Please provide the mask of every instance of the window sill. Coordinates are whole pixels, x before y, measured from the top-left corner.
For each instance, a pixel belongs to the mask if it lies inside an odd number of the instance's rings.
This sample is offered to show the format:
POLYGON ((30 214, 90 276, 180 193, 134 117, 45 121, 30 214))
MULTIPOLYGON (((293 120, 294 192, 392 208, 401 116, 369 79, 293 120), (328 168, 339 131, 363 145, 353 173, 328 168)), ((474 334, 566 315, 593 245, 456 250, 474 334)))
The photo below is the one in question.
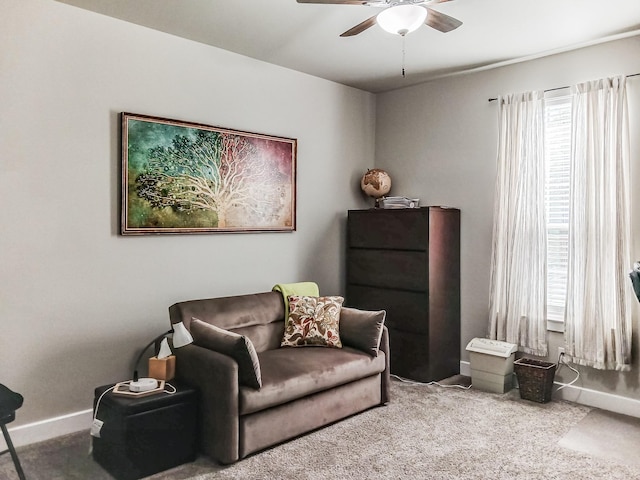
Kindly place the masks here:
POLYGON ((551 320, 547 320, 547 330, 560 333, 564 333, 564 322, 560 321, 551 320))

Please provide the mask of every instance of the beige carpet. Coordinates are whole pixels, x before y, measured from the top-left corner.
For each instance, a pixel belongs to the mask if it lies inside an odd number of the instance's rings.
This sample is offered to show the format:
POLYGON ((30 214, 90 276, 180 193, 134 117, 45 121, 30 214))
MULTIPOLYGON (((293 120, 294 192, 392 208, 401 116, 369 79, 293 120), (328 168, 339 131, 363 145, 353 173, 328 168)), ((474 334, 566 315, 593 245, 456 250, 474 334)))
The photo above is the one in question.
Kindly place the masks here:
MULTIPOLYGON (((268 479, 457 479, 621 479, 640 479, 640 467, 562 447, 558 442, 586 417, 592 409, 564 402, 541 404, 520 400, 517 391, 502 395, 471 390, 405 385, 394 381, 392 404, 369 411, 248 458, 229 467, 221 467, 202 457, 195 462, 149 477, 155 480, 268 479)), ((29 480, 110 479, 107 474, 87 456, 88 432, 24 448, 19 451, 29 480)), ((16 479, 9 457, 0 457, 0 479, 16 479)))

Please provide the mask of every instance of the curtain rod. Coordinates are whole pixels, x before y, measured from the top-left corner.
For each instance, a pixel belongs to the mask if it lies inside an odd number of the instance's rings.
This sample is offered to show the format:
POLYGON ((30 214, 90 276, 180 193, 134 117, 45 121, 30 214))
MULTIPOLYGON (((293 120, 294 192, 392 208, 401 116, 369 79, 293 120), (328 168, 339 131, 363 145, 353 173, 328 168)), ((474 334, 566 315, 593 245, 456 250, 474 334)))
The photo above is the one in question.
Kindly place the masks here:
MULTIPOLYGON (((565 86, 563 87, 559 87, 543 90, 543 92, 548 92, 570 88, 570 86, 565 86)), ((632 74, 626 75, 627 78, 631 77, 640 76, 640 73, 634 73, 636 74, 632 74)), ((489 98, 488 101, 491 102, 496 101, 498 100, 497 96, 496 98, 489 98)))

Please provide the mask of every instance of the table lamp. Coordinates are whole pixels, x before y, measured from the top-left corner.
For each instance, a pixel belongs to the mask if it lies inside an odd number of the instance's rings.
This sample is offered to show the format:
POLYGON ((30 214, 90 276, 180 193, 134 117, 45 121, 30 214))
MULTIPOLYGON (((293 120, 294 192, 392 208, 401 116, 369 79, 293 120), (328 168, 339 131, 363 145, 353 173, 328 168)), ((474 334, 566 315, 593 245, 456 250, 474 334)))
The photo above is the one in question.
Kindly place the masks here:
POLYGON ((175 373, 175 359, 169 346, 166 336, 173 333, 172 341, 174 348, 180 348, 193 342, 193 338, 182 322, 172 324, 173 328, 155 338, 148 344, 143 349, 138 356, 134 365, 133 379, 129 386, 130 390, 136 392, 142 392, 153 389, 157 387, 157 380, 168 380, 172 379, 175 373), (138 373, 138 366, 146 350, 162 339, 159 351, 157 356, 149 359, 149 378, 139 378, 138 373))

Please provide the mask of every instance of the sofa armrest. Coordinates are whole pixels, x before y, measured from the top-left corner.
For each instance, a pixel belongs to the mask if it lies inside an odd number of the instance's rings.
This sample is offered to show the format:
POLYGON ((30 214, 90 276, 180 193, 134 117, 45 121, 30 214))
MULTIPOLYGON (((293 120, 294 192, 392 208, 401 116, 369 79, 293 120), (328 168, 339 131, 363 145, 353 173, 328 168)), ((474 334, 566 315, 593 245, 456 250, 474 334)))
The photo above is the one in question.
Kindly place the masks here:
POLYGON ((380 351, 384 352, 385 358, 385 370, 381 374, 381 404, 387 404, 390 400, 390 387, 391 383, 390 372, 390 358, 389 335, 387 327, 384 326, 379 348, 380 351))
POLYGON ((200 445, 203 452, 219 462, 224 464, 233 463, 239 459, 239 412, 238 403, 239 395, 238 364, 230 357, 208 349, 191 344, 175 350, 176 360, 176 375, 177 379, 197 388, 200 396, 199 408, 200 424, 200 445))

